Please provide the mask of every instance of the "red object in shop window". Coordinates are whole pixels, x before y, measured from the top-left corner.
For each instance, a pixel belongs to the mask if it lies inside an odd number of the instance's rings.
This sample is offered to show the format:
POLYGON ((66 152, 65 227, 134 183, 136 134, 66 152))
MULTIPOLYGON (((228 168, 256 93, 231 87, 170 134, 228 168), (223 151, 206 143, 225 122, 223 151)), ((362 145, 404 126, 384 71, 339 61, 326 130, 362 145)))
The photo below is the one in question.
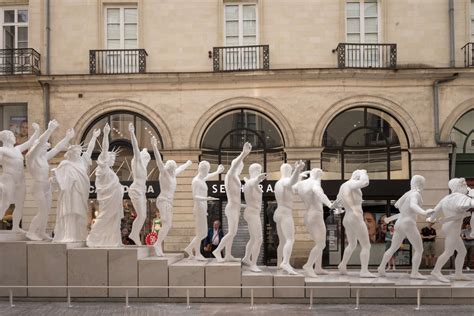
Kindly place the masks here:
POLYGON ((154 245, 156 242, 158 238, 158 234, 156 232, 152 232, 148 234, 147 235, 145 241, 147 245, 154 245))

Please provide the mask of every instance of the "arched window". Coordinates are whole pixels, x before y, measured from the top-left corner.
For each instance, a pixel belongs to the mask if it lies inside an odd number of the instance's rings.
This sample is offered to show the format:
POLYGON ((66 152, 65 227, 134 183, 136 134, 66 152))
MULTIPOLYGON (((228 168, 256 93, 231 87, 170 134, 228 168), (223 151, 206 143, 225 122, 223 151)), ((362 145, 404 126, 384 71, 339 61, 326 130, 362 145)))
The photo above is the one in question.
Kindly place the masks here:
POLYGON ((366 169, 371 179, 387 180, 392 179, 408 179, 410 175, 410 161, 408 149, 409 145, 405 132, 397 120, 390 115, 380 110, 369 107, 356 107, 345 111, 336 116, 329 124, 325 131, 323 141, 322 168, 325 172, 325 179, 349 179, 353 171, 357 169, 366 169))
POLYGON ((451 138, 457 145, 456 152, 462 154, 474 154, 474 109, 464 114, 456 123, 451 132, 451 138))

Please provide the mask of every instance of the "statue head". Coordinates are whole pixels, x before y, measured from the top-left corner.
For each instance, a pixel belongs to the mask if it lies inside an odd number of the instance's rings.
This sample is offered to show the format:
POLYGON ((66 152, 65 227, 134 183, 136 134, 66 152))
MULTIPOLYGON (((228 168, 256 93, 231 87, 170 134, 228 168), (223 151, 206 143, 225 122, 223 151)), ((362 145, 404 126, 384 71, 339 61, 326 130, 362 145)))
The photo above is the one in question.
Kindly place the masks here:
POLYGON ((283 163, 280 168, 281 176, 282 178, 286 178, 290 177, 292 172, 292 168, 290 164, 286 163, 283 163))
POLYGON ((251 178, 255 178, 258 177, 259 173, 260 175, 262 171, 262 167, 261 165, 257 163, 254 163, 249 166, 249 174, 251 178))
POLYGON ((468 187, 466 182, 464 178, 454 178, 450 180, 449 179, 448 186, 452 193, 456 193, 467 194, 468 192, 468 187))
POLYGON ((172 173, 173 175, 175 171, 177 167, 177 166, 176 162, 173 160, 167 160, 165 164, 165 169, 172 173))
POLYGON ((16 142, 16 138, 13 132, 9 130, 4 130, 0 132, 0 140, 3 144, 4 145, 11 144, 9 145, 14 145, 16 142))
POLYGON ((410 185, 412 190, 423 190, 425 182, 425 178, 422 176, 418 175, 414 175, 411 180, 410 185))
POLYGON ((70 145, 67 150, 67 151, 64 156, 66 159, 71 160, 76 160, 81 156, 82 152, 82 146, 78 145, 70 145))
POLYGON ((140 151, 140 155, 145 167, 147 166, 151 159, 151 157, 147 149, 148 148, 143 148, 141 152, 140 151))
POLYGON ((310 177, 316 180, 318 180, 322 178, 323 172, 320 168, 313 168, 310 173, 310 177))
POLYGON ((210 163, 207 161, 201 161, 198 166, 198 171, 199 175, 203 176, 204 177, 208 175, 209 173, 210 167, 210 163))

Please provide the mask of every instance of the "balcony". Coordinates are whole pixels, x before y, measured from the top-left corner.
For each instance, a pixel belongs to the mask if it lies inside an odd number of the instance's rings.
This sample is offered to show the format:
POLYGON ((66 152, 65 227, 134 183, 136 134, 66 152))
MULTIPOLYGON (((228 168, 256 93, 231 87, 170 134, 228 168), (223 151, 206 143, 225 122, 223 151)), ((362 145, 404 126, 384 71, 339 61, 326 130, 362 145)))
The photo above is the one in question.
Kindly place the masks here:
POLYGON ((114 49, 112 50, 90 50, 89 55, 89 60, 90 74, 127 74, 146 73, 146 57, 148 55, 145 49, 114 49))
POLYGON ((32 74, 36 75, 40 75, 40 54, 35 50, 31 48, 19 48, 17 49, 0 49, 0 75, 32 74))
POLYGON ((336 49, 333 50, 333 53, 337 52, 338 68, 378 68, 385 69, 396 68, 397 64, 397 44, 371 44, 349 43, 339 43, 336 49))
POLYGON ((238 46, 214 47, 211 56, 213 60, 213 70, 217 72, 220 71, 238 71, 261 70, 266 70, 270 69, 269 45, 252 45, 250 46, 238 46))
POLYGON ((464 58, 464 66, 467 67, 474 67, 474 43, 472 42, 470 42, 468 43, 462 47, 464 58))

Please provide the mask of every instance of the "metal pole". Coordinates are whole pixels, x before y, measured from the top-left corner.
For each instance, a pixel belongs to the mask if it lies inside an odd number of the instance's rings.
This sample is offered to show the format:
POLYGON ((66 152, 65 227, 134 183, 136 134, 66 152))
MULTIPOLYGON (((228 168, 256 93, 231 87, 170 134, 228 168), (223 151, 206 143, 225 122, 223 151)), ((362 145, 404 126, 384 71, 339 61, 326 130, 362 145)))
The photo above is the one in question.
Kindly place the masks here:
POLYGON ((416 310, 420 310, 421 300, 421 290, 419 287, 417 290, 417 305, 415 309, 416 310))
POLYGON ((13 302, 13 292, 10 288, 9 293, 9 297, 10 307, 14 307, 15 306, 13 302))
POLYGON ((356 305, 355 310, 359 310, 359 301, 360 289, 356 289, 356 305))
POLYGON ((72 307, 71 300, 71 296, 70 289, 68 289, 67 292, 67 299, 68 307, 70 308, 72 307))
POLYGON ((311 310, 313 307, 313 288, 311 288, 310 291, 310 304, 309 309, 311 310))
POLYGON ((251 307, 250 307, 253 311, 254 307, 254 290, 255 289, 251 288, 251 307))
POLYGON ((189 289, 186 289, 187 303, 187 309, 190 309, 191 308, 190 304, 190 300, 189 289))
POLYGON ((130 307, 129 302, 129 293, 127 288, 126 292, 125 301, 125 308, 129 308, 130 307))

